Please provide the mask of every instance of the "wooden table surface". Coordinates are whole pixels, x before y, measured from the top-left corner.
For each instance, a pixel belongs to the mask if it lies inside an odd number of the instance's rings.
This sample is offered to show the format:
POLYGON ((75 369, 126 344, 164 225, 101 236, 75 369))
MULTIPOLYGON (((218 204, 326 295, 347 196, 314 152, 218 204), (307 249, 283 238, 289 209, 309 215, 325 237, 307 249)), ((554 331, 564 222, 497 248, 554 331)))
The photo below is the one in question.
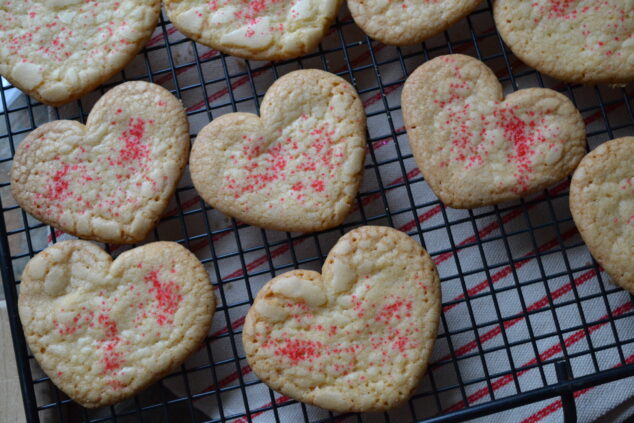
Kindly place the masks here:
POLYGON ((25 421, 22 399, 20 391, 20 386, 15 361, 15 356, 12 343, 5 301, 0 300, 0 423, 16 423, 25 421))

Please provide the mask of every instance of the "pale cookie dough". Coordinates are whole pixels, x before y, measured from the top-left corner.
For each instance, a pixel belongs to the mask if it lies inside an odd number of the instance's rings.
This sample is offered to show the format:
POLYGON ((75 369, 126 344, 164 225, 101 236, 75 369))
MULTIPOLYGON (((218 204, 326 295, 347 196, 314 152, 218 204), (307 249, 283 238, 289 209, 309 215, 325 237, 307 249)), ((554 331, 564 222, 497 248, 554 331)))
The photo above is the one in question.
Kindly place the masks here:
POLYGON ((604 143, 588 154, 582 161, 573 176, 570 189, 570 207, 572 215, 582 237, 591 253, 617 284, 634 294, 634 137, 624 137, 604 143))
POLYGON ((320 274, 313 271, 295 270, 272 279, 259 292, 244 322, 243 343, 249 364, 259 378, 273 389, 297 400, 338 412, 377 412, 394 408, 408 399, 418 386, 425 371, 435 341, 441 306, 441 298, 439 278, 433 261, 420 245, 404 233, 387 227, 366 226, 354 230, 340 238, 329 254, 320 274))
POLYGON ((165 0, 164 3, 168 14, 174 26, 187 36, 198 42, 228 54, 251 60, 284 60, 298 57, 314 50, 334 20, 343 0, 165 0))
POLYGON ((204 200, 217 209, 244 222, 269 229, 285 231, 317 231, 340 225, 351 210, 362 175, 366 144, 366 120, 363 106, 354 88, 342 78, 320 70, 299 70, 286 75, 275 82, 266 93, 260 109, 261 117, 245 113, 234 113, 222 116, 208 124, 197 136, 191 153, 190 170, 194 186, 204 200))
POLYGON ((142 241, 159 220, 173 193, 185 167, 189 151, 188 122, 181 103, 168 91, 157 85, 144 82, 129 82, 113 88, 96 103, 87 120, 86 126, 74 121, 56 121, 45 124, 29 134, 20 144, 14 157, 11 172, 12 194, 20 206, 39 220, 82 238, 115 243, 130 243, 142 241))
POLYGON ((479 60, 463 55, 449 55, 436 58, 419 67, 407 80, 402 95, 402 108, 410 145, 416 161, 431 189, 446 205, 456 208, 472 208, 514 200, 544 189, 572 173, 585 153, 585 127, 581 115, 568 98, 552 90, 537 88, 524 89, 511 94, 504 99, 502 87, 493 72, 479 60))
POLYGON ((447 29, 456 22, 470 14, 483 0, 348 0, 348 6, 354 20, 366 34, 375 39, 389 45, 409 45, 419 43, 436 35, 447 29))
POLYGON ((155 242, 123 253, 114 262, 107 253, 92 243, 84 241, 64 241, 48 248, 30 260, 23 272, 19 300, 19 314, 28 345, 43 370, 56 386, 81 405, 92 408, 116 403, 139 392, 181 364, 203 341, 210 327, 215 307, 215 298, 206 270, 194 255, 178 244, 171 242, 155 242))
POLYGON ((58 106, 78 98, 97 87, 125 67, 149 39, 156 25, 160 11, 160 0, 103 0, 95 1, 73 0, 0 0, 0 74, 21 90, 40 101, 49 105, 58 106))
POLYGON ((516 56, 529 65, 546 74, 567 82, 590 84, 604 83, 621 84, 634 80, 634 0, 628 0, 529 0, 495 0, 494 5, 494 15, 497 28, 504 40, 516 56))

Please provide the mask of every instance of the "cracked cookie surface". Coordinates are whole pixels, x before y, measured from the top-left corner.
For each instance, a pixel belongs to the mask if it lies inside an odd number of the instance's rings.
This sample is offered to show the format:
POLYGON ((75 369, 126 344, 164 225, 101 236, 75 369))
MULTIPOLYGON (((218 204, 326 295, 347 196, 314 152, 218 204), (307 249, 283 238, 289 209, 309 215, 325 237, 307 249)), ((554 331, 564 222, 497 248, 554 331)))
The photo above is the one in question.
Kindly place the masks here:
POLYGON ((436 35, 449 28, 452 24, 468 15, 480 4, 483 0, 348 0, 348 6, 355 22, 369 36, 388 45, 409 45, 419 43, 436 35))
POLYGON ((314 50, 335 18, 343 0, 214 0, 210 1, 196 0, 165 0, 166 10, 172 22, 181 32, 198 42, 231 55, 253 60, 285 60, 303 55, 314 50))
POLYGON ((591 253, 617 284, 634 294, 634 168, 632 160, 634 156, 634 137, 625 137, 606 142, 593 150, 583 159, 573 176, 570 189, 570 207, 576 225, 591 253))
POLYGON ((404 233, 388 227, 365 226, 355 229, 339 239, 327 257, 321 273, 297 269, 270 280, 259 292, 246 317, 243 334, 243 343, 249 364, 259 378, 275 390, 300 401, 338 412, 379 412, 395 407, 408 399, 417 387, 425 371, 435 340, 440 313, 441 299, 439 278, 433 261, 420 245, 404 233))
POLYGON ((207 272, 197 258, 185 248, 174 242, 156 242, 124 252, 115 260, 95 244, 85 241, 65 241, 49 247, 29 261, 23 273, 19 299, 19 313, 27 342, 39 364, 55 385, 81 405, 92 408, 112 404, 134 395, 182 363, 203 341, 210 327, 215 307, 215 299, 207 272))
POLYGON ((571 101, 565 96, 553 90, 537 88, 523 89, 504 97, 502 87, 494 73, 483 63, 472 57, 456 54, 436 58, 422 65, 407 78, 402 95, 402 108, 410 146, 419 167, 431 189, 446 205, 456 208, 473 208, 518 199, 546 188, 572 173, 585 153, 586 132, 582 117, 571 101))
POLYGON ((630 0, 567 0, 563 1, 547 0, 495 0, 494 5, 494 15, 497 29, 514 54, 527 64, 546 74, 567 82, 590 84, 604 83, 621 84, 634 80, 634 2, 630 0))
POLYGON ((160 11, 160 0, 106 0, 94 1, 72 0, 1 0, 0 5, 0 73, 18 88, 41 102, 54 106, 65 104, 92 90, 121 70, 137 53, 150 37, 157 23, 160 11))
POLYGON ((28 135, 18 146, 11 169, 12 195, 21 207, 39 220, 81 238, 121 244, 141 241, 157 223, 166 207, 184 170, 189 152, 189 128, 185 112, 179 100, 161 86, 145 82, 128 82, 113 88, 94 105, 85 125, 75 121, 60 120, 44 124, 28 135))
POLYGON ((222 212, 250 224, 274 230, 307 232, 323 230, 341 224, 352 208, 362 175, 366 146, 366 118, 359 96, 350 83, 331 73, 312 69, 291 72, 278 80, 267 91, 260 109, 261 117, 246 113, 233 113, 221 116, 202 129, 195 141, 191 152, 190 170, 194 186, 205 201, 222 212))

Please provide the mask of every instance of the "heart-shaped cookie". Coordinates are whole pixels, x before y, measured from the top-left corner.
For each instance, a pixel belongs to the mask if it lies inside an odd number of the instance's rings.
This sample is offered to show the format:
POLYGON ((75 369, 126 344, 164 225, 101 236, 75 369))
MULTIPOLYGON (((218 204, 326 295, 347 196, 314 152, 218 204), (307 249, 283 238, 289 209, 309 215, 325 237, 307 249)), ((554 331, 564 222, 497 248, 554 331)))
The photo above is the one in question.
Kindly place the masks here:
POLYGON ((634 137, 624 137, 604 143, 586 155, 573 175, 570 190, 570 208, 576 225, 591 253, 617 284, 634 294, 634 137))
POLYGON ((440 313, 441 299, 439 279, 435 266, 426 251, 405 233, 386 227, 365 226, 354 230, 340 238, 327 257, 321 274, 311 271, 295 270, 272 279, 259 292, 244 322, 243 343, 249 364, 259 378, 273 389, 300 401, 338 412, 384 411, 400 404, 412 395, 425 371, 435 340, 440 313))
POLYGON ((251 60, 285 60, 300 56, 314 50, 335 18, 343 0, 211 0, 164 0, 166 10, 173 25, 186 35, 200 43, 229 54, 251 60))
POLYGON ((496 26, 504 40, 516 56, 529 65, 544 73, 564 81, 589 84, 604 83, 625 83, 634 80, 634 3, 630 0, 558 0, 495 0, 494 5, 494 14, 496 26))
POLYGON ((479 60, 463 55, 449 55, 436 58, 422 65, 407 79, 402 95, 402 109, 410 145, 416 161, 427 182, 436 195, 447 205, 456 208, 471 208, 513 200, 544 189, 572 173, 585 153, 585 126, 579 112, 567 97, 550 89, 532 88, 517 91, 504 98, 502 88, 494 73, 479 60))
POLYGON ((409 45, 419 43, 436 35, 447 29, 457 21, 466 16, 480 4, 483 0, 388 0, 348 0, 348 6, 356 24, 360 26, 366 34, 374 39, 389 45, 409 45))
POLYGON ((192 149, 190 164, 191 175, 195 188, 208 203, 224 213, 250 224, 276 230, 293 231, 318 231, 338 225, 344 220, 353 204, 362 175, 365 152, 365 113, 357 93, 347 81, 327 72, 316 70, 300 70, 288 74, 276 81, 268 90, 260 108, 261 118, 248 113, 234 113, 222 116, 208 124, 198 135, 192 149))
POLYGON ((72 0, 22 0, 18 1, 3 1, 0 7, 0 74, 21 90, 44 103, 55 106, 69 102, 92 90, 118 72, 135 56, 151 35, 156 25, 160 11, 160 0, 106 0, 94 1, 72 0))
POLYGON ((113 88, 96 103, 87 120, 86 126, 74 121, 56 121, 45 124, 28 135, 20 144, 14 157, 11 175, 13 196, 22 208, 40 220, 78 237, 114 243, 131 243, 143 240, 159 219, 173 193, 187 161, 189 143, 188 122, 180 101, 159 85, 143 82, 129 82, 113 88))
POLYGON ((140 391, 182 363, 203 341, 210 327, 215 307, 215 299, 206 270, 194 255, 178 244, 171 242, 155 242, 123 253, 114 262, 107 253, 92 243, 84 241, 64 241, 48 248, 29 261, 23 273, 19 299, 19 314, 29 347, 43 370, 60 389, 83 406, 92 408, 115 403, 140 391))

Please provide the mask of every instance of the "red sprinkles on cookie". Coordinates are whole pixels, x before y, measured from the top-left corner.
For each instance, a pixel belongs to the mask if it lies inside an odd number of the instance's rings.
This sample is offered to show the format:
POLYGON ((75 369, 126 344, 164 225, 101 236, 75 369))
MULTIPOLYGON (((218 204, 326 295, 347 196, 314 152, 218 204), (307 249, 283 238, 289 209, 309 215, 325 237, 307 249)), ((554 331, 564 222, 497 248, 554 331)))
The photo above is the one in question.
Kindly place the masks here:
POLYGON ((209 123, 198 135, 192 149, 190 168, 193 184, 203 199, 222 212, 250 224, 276 230, 301 231, 313 231, 328 228, 341 222, 352 205, 362 173, 365 150, 365 117, 360 99, 349 83, 333 74, 316 70, 299 70, 286 75, 278 80, 267 92, 260 109, 261 117, 244 113, 233 113, 222 116, 209 123))
POLYGON ((517 199, 545 188, 571 173, 585 153, 585 127, 579 112, 568 98, 554 90, 535 88, 519 90, 504 97, 502 88, 496 76, 486 65, 474 58, 462 55, 450 55, 436 58, 420 66, 407 80, 402 95, 402 107, 410 145, 417 163, 431 189, 447 205, 457 208, 472 208, 517 199))
POLYGON ((4 46, 0 51, 0 60, 3 64, 3 76, 26 93, 49 105, 58 106, 80 97, 122 69, 142 47, 153 32, 160 10, 160 2, 155 0, 127 0, 122 14, 121 2, 111 0, 101 1, 91 0, 46 2, 33 0, 5 1, 0 12, 0 43, 4 46))
POLYGON ((321 275, 315 272, 298 270, 274 278, 261 289, 246 317, 243 333, 243 343, 250 367, 269 387, 295 399, 334 411, 384 411, 401 402, 411 395, 424 371, 433 344, 440 311, 439 282, 433 262, 420 246, 405 234, 390 228, 368 226, 355 229, 340 239, 328 255, 321 275), (389 392, 380 388, 389 384, 400 387, 389 392))
POLYGON ((214 0, 203 2, 188 0, 178 1, 166 0, 164 4, 172 23, 180 30, 196 41, 226 53, 252 60, 282 60, 300 56, 315 48, 335 17, 341 2, 337 0, 214 0))
POLYGON ((181 362, 203 341, 210 327, 215 304, 213 292, 207 273, 196 257, 179 244, 168 242, 155 242, 124 252, 115 260, 93 243, 77 240, 61 242, 47 248, 28 263, 23 273, 19 309, 27 341, 36 358, 55 384, 73 399, 86 407, 97 407, 118 402, 145 388, 181 362))
POLYGON ((494 14, 497 28, 508 46, 521 61, 547 75, 569 82, 588 84, 621 84, 634 80, 634 7, 631 2, 619 0, 499 0, 494 3, 494 14))
MULTIPOLYGON (((445 114, 444 126, 449 129, 452 155, 452 160, 464 163, 464 169, 482 166, 492 150, 500 147, 498 141, 500 137, 512 147, 506 155, 506 161, 515 167, 514 175, 518 184, 512 190, 519 193, 528 191, 531 177, 533 158, 538 153, 535 147, 540 144, 548 144, 549 149, 561 149, 562 140, 558 139, 558 127, 553 125, 544 118, 551 114, 552 110, 522 111, 518 105, 513 106, 497 101, 491 112, 485 114, 473 109, 473 105, 467 100, 472 94, 476 81, 466 79, 462 74, 460 65, 454 64, 453 69, 454 82, 448 84, 448 93, 441 94, 437 89, 432 90, 433 95, 443 98, 443 100, 434 99, 433 101, 445 114)), ((442 59, 449 64, 456 61, 450 56, 446 56, 442 59)), ((448 166, 444 161, 441 166, 448 166)))
POLYGON ((38 219, 76 236, 105 242, 124 243, 140 241, 160 216, 183 170, 188 155, 189 137, 186 116, 181 104, 166 90, 156 85, 144 82, 128 82, 112 89, 96 103, 88 119, 87 125, 69 121, 56 121, 45 124, 27 136, 17 149, 12 168, 12 191, 19 204, 38 219))

